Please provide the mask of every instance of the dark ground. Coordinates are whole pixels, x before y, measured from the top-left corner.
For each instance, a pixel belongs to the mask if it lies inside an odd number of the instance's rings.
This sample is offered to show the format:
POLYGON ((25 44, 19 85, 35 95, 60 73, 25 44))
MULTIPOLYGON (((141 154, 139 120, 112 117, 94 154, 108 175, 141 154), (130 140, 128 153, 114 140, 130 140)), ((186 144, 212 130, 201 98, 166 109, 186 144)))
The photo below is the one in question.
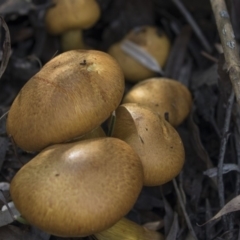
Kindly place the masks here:
MULTIPOLYGON (((191 235, 186 219, 190 220, 198 240, 229 239, 240 239, 239 212, 232 213, 225 218, 200 226, 220 210, 219 195, 227 202, 240 193, 240 177, 239 173, 240 159, 240 118, 236 103, 231 98, 232 87, 224 66, 224 56, 217 50, 220 42, 209 0, 186 0, 182 1, 188 12, 192 14, 207 40, 210 49, 207 48, 191 28, 186 18, 186 13, 181 13, 173 1, 155 0, 98 0, 102 10, 102 17, 93 28, 84 31, 84 41, 93 48, 106 51, 111 44, 119 40, 130 30, 136 26, 150 24, 156 25, 165 31, 171 40, 172 50, 165 68, 165 76, 179 80, 188 86, 194 98, 194 106, 190 116, 178 129, 184 143, 186 151, 186 162, 183 170, 177 178, 177 186, 180 193, 179 198, 172 182, 159 187, 144 188, 135 206, 129 214, 129 218, 141 224, 150 223, 150 226, 166 235, 170 234, 168 240, 179 239, 179 240, 194 239, 191 235), (224 159, 223 178, 224 191, 219 191, 221 182, 217 182, 219 171, 215 170, 215 176, 210 178, 203 172, 210 168, 217 167, 222 155, 224 159), (181 201, 184 205, 187 215, 184 214, 180 206, 181 201)), ((40 1, 9 0, 6 8, 6 1, 0 0, 0 13, 4 18, 9 28, 11 39, 11 55, 5 71, 0 81, 0 115, 7 112, 14 98, 26 81, 40 69, 40 63, 44 64, 54 56, 59 48, 59 39, 48 35, 45 30, 43 20, 45 9, 50 6, 50 0, 40 1)), ((21 161, 17 159, 13 146, 5 131, 5 116, 0 119, 0 182, 10 182, 14 175, 21 166, 21 162, 26 162, 33 156, 17 148, 18 155, 21 161)), ((49 236, 45 236, 27 226, 15 222, 10 225, 0 228, 0 239, 49 239, 49 236)), ((240 41, 240 0, 229 0, 227 2, 237 40, 240 41)), ((1 27, 1 45, 2 47, 7 32, 1 27)), ((11 199, 8 191, 3 191, 4 195, 7 201, 11 199)), ((62 239, 51 235, 50 240, 62 239)), ((2 61, 7 56, 1 54, 2 61)), ((0 207, 4 204, 0 202, 0 207)))

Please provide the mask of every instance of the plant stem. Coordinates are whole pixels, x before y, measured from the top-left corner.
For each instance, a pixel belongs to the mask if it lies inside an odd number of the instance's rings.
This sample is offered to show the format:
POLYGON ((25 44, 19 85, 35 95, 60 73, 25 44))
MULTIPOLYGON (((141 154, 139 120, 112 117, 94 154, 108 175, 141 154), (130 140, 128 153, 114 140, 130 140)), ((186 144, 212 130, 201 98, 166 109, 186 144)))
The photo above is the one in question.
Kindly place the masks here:
POLYGON ((239 107, 240 105, 240 64, 239 47, 235 39, 235 38, 229 15, 224 0, 210 0, 212 7, 213 12, 215 17, 219 35, 221 40, 222 45, 226 63, 228 72, 229 72, 229 76, 233 86, 238 105, 239 107))

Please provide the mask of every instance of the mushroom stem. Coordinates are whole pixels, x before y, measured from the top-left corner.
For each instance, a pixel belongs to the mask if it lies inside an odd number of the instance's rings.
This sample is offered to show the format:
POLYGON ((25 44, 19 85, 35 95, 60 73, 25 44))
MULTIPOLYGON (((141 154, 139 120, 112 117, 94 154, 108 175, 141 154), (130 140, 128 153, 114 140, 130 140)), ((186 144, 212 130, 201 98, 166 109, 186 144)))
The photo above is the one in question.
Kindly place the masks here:
POLYGON ((85 46, 82 34, 82 31, 79 29, 72 29, 74 30, 69 30, 63 33, 62 32, 61 39, 61 47, 63 52, 71 50, 80 49, 85 49, 85 46))
POLYGON ((136 223, 125 218, 122 218, 122 219, 115 224, 115 225, 108 229, 102 232, 93 235, 99 240, 122 240, 126 239, 131 240, 162 240, 165 238, 162 234, 155 231, 149 230, 144 227, 141 226, 136 223))

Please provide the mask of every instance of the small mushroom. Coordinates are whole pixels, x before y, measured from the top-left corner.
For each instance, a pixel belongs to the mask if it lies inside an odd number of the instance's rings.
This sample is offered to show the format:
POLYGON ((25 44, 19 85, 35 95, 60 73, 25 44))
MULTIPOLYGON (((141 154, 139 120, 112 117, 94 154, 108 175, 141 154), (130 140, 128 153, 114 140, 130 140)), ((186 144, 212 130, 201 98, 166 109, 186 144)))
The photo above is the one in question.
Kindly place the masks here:
POLYGON ((143 164, 144 176, 144 186, 155 186, 163 184, 171 180, 179 174, 182 169, 185 159, 184 147, 180 137, 176 130, 165 120, 156 113, 145 107, 138 104, 131 103, 127 103, 118 107, 116 111, 116 120, 112 136, 123 140, 129 144, 138 154, 143 164))
POLYGON ((99 138, 71 143, 54 145, 45 149, 20 169, 11 182, 10 189, 11 196, 16 207, 24 218, 31 224, 46 232, 57 236, 68 237, 77 237, 90 235, 99 232, 103 231, 111 227, 121 219, 124 215, 128 213, 134 204, 141 190, 143 182, 143 174, 142 165, 138 155, 135 152, 127 143, 115 138, 99 138))
POLYGON ((121 45, 126 39, 136 44, 151 55, 157 62, 162 68, 166 61, 170 51, 170 42, 168 38, 165 33, 159 31, 156 27, 150 26, 143 26, 132 30, 123 40, 119 42, 114 44, 109 48, 108 53, 114 57, 120 65, 124 73, 126 80, 133 82, 136 82, 148 78, 156 76, 156 73, 144 66, 138 61, 134 59, 129 55, 122 50, 121 45))
POLYGON ((96 0, 54 0, 55 5, 47 10, 45 17, 45 25, 48 32, 52 35, 61 35, 61 43, 62 51, 65 51, 77 49, 81 49, 86 48, 82 36, 82 30, 90 28, 99 20, 100 16, 100 8, 96 0))
POLYGON ((149 230, 125 218, 122 218, 122 219, 115 224, 115 225, 108 229, 102 232, 95 234, 94 234, 97 238, 99 240, 122 240, 126 239, 137 240, 165 240, 164 236, 160 233, 155 231, 149 230))
POLYGON ((122 103, 138 103, 146 106, 150 108, 161 116, 165 118, 175 127, 179 125, 183 122, 190 112, 192 104, 192 99, 191 94, 187 87, 181 83, 175 80, 167 78, 151 78, 140 82, 133 87, 125 96, 122 103))
POLYGON ((7 120, 7 132, 19 147, 27 151, 39 151, 48 146, 58 143, 66 142, 83 135, 93 130, 104 122, 118 106, 122 98, 124 90, 124 76, 117 62, 109 55, 103 52, 91 50, 72 50, 59 55, 50 61, 35 75, 25 84, 15 99, 10 109, 7 120))

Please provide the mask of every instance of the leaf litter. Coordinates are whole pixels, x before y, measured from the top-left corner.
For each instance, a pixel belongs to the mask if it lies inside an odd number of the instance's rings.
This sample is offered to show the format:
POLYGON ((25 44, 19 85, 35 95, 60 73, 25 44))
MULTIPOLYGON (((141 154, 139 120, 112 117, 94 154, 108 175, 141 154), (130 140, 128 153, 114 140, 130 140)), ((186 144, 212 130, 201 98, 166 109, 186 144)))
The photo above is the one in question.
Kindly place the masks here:
MULTIPOLYGON (((161 67, 166 77, 172 77, 190 87, 194 100, 194 105, 190 116, 177 130, 181 135, 186 154, 186 161, 181 174, 174 181, 158 187, 144 188, 135 205, 128 215, 131 220, 165 234, 166 239, 173 240, 197 239, 202 240, 229 239, 240 239, 240 234, 237 214, 232 213, 239 210, 240 178, 239 174, 240 158, 239 136, 240 114, 235 101, 229 110, 229 99, 232 90, 224 58, 216 48, 220 43, 209 0, 198 1, 184 0, 180 1, 148 0, 139 1, 115 0, 98 0, 102 10, 102 16, 97 24, 91 28, 83 31, 84 42, 92 48, 106 51, 112 44, 122 39, 132 28, 148 24, 157 26, 166 32, 172 42, 172 50, 166 65, 161 67), (226 222, 222 217, 226 215, 231 216, 226 222), (223 163, 219 165, 220 154, 223 163), (226 125, 226 117, 230 118, 226 125), (206 225, 198 226, 202 223, 206 225)), ((54 4, 49 0, 41 1, 37 0, 29 1, 17 0, 5 1, 1 0, 0 9, 2 28, 1 40, 0 93, 0 116, 4 115, 8 110, 14 98, 25 82, 39 70, 38 62, 30 59, 37 59, 44 64, 59 50, 59 38, 50 36, 45 32, 43 20, 43 16, 47 8, 54 4)), ((28 162, 35 154, 24 153, 20 148, 14 152, 12 143, 6 134, 5 125, 7 114, 0 121, 0 184, 5 198, 14 212, 8 187, 11 180, 22 164, 28 162)), ((59 240, 63 238, 49 235, 33 227, 16 222, 6 211, 0 211, 0 239, 41 239, 59 240)), ((239 41, 239 14, 238 1, 233 0, 229 5, 230 13, 236 37, 239 41)), ((152 58, 134 46, 127 44, 127 51, 133 51, 136 59, 140 58, 147 59, 146 65, 150 63, 149 68, 153 68, 160 73, 160 69, 152 58)), ((126 92, 133 84, 129 83, 126 92)), ((82 239, 93 239, 93 237, 87 237, 82 239)))

